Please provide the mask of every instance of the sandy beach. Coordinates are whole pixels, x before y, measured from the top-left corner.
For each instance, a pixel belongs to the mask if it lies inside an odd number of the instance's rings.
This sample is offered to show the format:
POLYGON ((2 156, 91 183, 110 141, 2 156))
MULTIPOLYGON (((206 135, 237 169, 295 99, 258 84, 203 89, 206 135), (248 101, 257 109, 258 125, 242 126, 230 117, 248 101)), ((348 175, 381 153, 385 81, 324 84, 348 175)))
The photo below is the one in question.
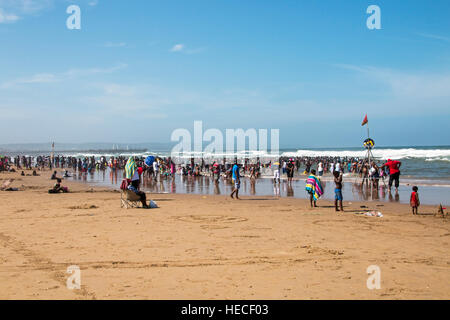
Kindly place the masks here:
POLYGON ((0 173, 0 182, 15 177, 12 187, 20 188, 18 192, 0 192, 0 299, 450 299, 450 231, 449 218, 434 216, 437 206, 420 206, 419 216, 413 216, 408 205, 396 203, 366 202, 344 202, 346 212, 336 213, 330 201, 319 201, 319 208, 313 209, 303 199, 246 196, 240 201, 233 201, 226 195, 148 194, 150 198, 158 203, 159 209, 121 209, 119 191, 73 182, 62 182, 72 192, 65 194, 48 195, 47 191, 53 184, 48 171, 37 177, 21 176, 17 173, 0 173), (79 291, 66 288, 67 268, 72 265, 80 266, 82 287, 79 291), (368 290, 366 283, 368 276, 366 271, 369 265, 378 265, 381 271, 381 289, 368 290), (382 211, 383 218, 355 214, 372 210, 382 211))

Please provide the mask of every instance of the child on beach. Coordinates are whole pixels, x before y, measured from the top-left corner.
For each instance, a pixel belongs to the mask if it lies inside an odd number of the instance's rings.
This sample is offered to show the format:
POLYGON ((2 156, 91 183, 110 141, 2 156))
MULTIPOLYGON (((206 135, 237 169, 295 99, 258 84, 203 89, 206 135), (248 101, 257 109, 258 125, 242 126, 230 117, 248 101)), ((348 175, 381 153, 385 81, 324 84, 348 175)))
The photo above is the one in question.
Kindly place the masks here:
POLYGON ((411 189, 413 190, 411 194, 410 200, 410 204, 412 208, 412 211, 413 215, 417 215, 418 213, 418 208, 420 205, 419 197, 418 192, 418 188, 419 187, 415 186, 411 189))
POLYGON ((310 197, 310 203, 311 207, 317 207, 316 201, 323 195, 323 190, 322 185, 320 181, 316 176, 316 172, 313 168, 306 182, 306 188, 305 188, 308 193, 310 197))
POLYGON ((335 211, 340 211, 344 211, 343 206, 342 186, 342 182, 343 176, 342 172, 335 171, 333 174, 334 175, 335 189, 335 211), (338 208, 338 201, 339 203, 340 210, 338 208))

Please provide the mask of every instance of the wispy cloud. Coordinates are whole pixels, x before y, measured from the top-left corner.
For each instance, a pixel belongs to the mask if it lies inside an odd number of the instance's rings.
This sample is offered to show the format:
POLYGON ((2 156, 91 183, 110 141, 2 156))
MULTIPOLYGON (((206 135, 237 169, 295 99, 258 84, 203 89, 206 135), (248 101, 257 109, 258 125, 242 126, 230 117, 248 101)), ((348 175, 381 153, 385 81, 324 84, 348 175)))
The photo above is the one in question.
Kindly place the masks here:
POLYGON ((207 49, 204 47, 199 47, 201 48, 190 49, 186 50, 186 53, 189 54, 196 54, 204 52, 207 49))
POLYGON ((439 35, 432 34, 426 33, 418 33, 418 35, 423 37, 432 39, 444 41, 446 42, 450 42, 450 38, 448 37, 443 36, 439 35))
POLYGON ((61 80, 60 79, 57 75, 48 73, 40 73, 42 74, 37 74, 27 77, 20 78, 16 79, 6 82, 2 83, 0 86, 3 89, 12 87, 16 85, 27 84, 34 84, 51 83, 58 82, 61 80))
POLYGON ((88 3, 89 6, 94 6, 98 5, 99 1, 97 0, 93 0, 89 2, 88 3))
POLYGON ((13 87, 18 85, 35 84, 40 84, 61 82, 67 80, 78 77, 87 76, 98 74, 108 74, 125 68, 128 66, 125 64, 121 64, 108 68, 92 68, 80 69, 74 68, 61 73, 41 73, 4 82, 0 84, 0 89, 5 89, 13 87))
POLYGON ((53 0, 0 0, 0 23, 12 23, 18 21, 23 16, 36 14, 43 10, 50 8, 53 4, 53 0))
POLYGON ((17 17, 17 15, 5 12, 1 7, 0 9, 0 24, 3 23, 13 23, 20 19, 18 15, 17 17))
POLYGON ((177 44, 173 46, 170 50, 172 52, 180 52, 185 48, 184 44, 177 44))
POLYGON ((95 106, 96 111, 102 114, 105 110, 109 114, 119 115, 124 118, 137 119, 147 118, 148 119, 162 119, 167 117, 165 111, 168 103, 167 99, 161 96, 161 91, 152 86, 144 85, 134 85, 114 83, 101 83, 92 85, 98 93, 94 96, 82 97, 83 104, 95 106))
POLYGON ((124 42, 118 42, 116 43, 112 42, 108 42, 103 45, 103 46, 109 48, 125 47, 127 44, 124 42))
POLYGON ((193 48, 188 48, 186 45, 182 44, 175 44, 170 50, 170 52, 181 52, 187 54, 195 54, 203 52, 206 48, 205 47, 193 48))
POLYGON ((405 72, 384 68, 380 68, 369 66, 359 66, 344 64, 336 64, 333 66, 357 72, 366 76, 366 78, 383 84, 388 88, 390 88, 390 92, 394 97, 402 99, 435 99, 444 98, 446 102, 450 96, 450 74, 445 72, 439 73, 411 72, 405 72))

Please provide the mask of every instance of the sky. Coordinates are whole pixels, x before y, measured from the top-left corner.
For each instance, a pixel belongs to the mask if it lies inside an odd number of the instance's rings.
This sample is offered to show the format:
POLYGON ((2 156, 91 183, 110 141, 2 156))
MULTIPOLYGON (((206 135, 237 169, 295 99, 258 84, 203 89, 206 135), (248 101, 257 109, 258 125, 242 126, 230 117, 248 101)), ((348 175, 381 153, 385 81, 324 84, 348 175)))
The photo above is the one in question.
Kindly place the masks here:
POLYGON ((371 136, 377 145, 400 146, 450 145, 450 0, 371 1, 255 0, 132 0, 0 0, 0 144, 17 143, 33 143, 53 141, 68 143, 97 142, 127 143, 168 142, 174 129, 185 128, 193 132, 194 120, 202 120, 204 129, 280 129, 280 147, 341 147, 361 145, 367 133, 361 125, 364 115, 368 115, 371 136), (69 30, 66 25, 68 6, 79 5, 81 12, 81 29, 69 30), (368 30, 366 22, 370 15, 366 11, 369 5, 378 5, 381 12, 381 29, 368 30))

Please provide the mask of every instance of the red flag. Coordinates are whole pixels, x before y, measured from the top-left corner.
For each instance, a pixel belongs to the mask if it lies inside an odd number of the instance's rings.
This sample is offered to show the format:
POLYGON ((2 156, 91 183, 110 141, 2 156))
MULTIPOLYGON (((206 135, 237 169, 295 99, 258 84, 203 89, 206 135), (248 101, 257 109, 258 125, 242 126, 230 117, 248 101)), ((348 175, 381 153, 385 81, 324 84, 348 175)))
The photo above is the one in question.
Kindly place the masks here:
POLYGON ((368 123, 368 119, 367 114, 366 114, 364 119, 362 123, 362 126, 366 125, 368 123))

